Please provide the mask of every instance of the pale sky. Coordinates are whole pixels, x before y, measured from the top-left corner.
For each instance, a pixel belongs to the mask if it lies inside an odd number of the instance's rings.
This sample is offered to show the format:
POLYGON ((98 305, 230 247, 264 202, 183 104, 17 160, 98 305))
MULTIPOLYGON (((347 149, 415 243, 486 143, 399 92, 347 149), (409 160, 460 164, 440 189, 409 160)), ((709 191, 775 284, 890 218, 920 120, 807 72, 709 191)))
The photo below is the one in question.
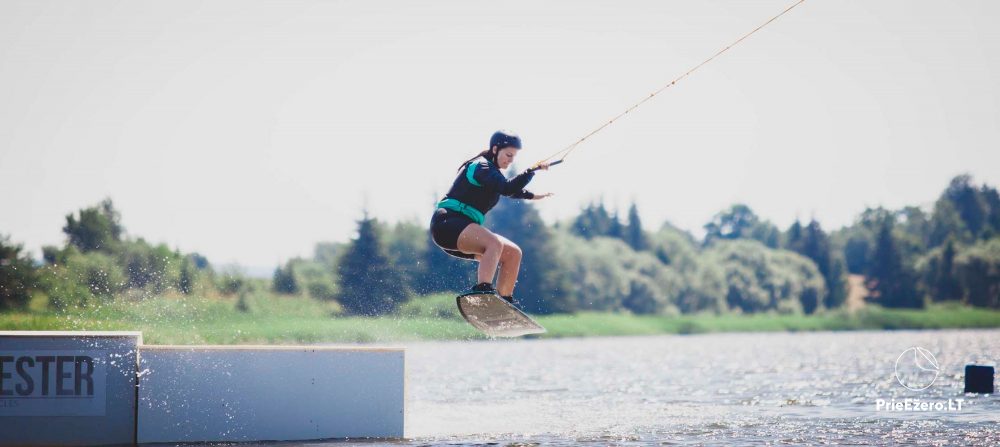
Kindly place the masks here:
MULTIPOLYGON (((0 230, 39 256, 41 245, 62 243, 65 214, 113 197, 129 234, 207 255, 212 262, 270 267, 293 256, 309 256, 316 241, 348 241, 365 204, 379 219, 428 221, 435 197, 447 191, 459 163, 484 148, 497 128, 515 129, 525 141, 518 162, 525 167, 569 144, 786 7, 795 0, 573 1, 134 1, 0 1, 0 230)), ((810 0, 584 144, 562 165, 539 174, 528 189, 557 195, 536 204, 547 221, 570 218, 589 201, 601 198, 624 209, 635 199, 650 229, 667 220, 696 233, 718 211, 740 201, 784 229, 797 217, 816 216, 829 230, 849 223, 867 206, 930 205, 954 175, 968 171, 979 182, 1000 183, 1000 1, 810 0)))

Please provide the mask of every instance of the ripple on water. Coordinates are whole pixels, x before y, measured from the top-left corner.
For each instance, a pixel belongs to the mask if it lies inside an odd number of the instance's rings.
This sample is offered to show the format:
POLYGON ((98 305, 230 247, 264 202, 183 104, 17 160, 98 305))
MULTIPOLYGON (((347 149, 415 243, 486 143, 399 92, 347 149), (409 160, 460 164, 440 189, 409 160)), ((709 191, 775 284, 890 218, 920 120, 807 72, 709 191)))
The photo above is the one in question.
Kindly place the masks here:
POLYGON ((440 446, 475 445, 505 446, 762 444, 899 445, 1000 445, 1000 399, 996 396, 962 396, 962 376, 965 363, 1000 359, 1000 330, 922 331, 742 334, 541 340, 412 343, 407 346, 407 440, 388 444, 440 446), (917 393, 904 388, 894 379, 894 362, 902 351, 912 346, 925 347, 937 357, 943 372, 931 388, 917 393), (965 410, 959 413, 909 414, 875 412, 875 399, 967 399, 965 410))

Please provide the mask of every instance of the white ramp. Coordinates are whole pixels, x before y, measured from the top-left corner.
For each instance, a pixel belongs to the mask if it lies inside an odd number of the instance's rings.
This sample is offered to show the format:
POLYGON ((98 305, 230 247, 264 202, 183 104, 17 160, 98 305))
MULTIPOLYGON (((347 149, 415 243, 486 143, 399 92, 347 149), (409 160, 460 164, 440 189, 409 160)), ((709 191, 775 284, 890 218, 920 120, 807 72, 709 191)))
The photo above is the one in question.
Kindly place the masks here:
POLYGON ((399 438, 403 436, 404 420, 404 351, 398 349, 290 346, 143 346, 140 350, 138 420, 138 443, 163 442, 280 441, 362 437, 399 438))

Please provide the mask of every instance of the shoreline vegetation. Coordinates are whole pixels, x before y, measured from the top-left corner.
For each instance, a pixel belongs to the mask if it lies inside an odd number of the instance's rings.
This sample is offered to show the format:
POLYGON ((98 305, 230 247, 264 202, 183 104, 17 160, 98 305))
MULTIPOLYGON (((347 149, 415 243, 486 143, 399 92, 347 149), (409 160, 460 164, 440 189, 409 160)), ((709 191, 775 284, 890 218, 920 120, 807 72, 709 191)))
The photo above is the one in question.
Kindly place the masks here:
MULTIPOLYGON (((138 300, 121 298, 98 305, 62 311, 51 310, 45 302, 34 302, 26 310, 0 313, 0 330, 139 330, 148 344, 241 344, 386 343, 425 340, 487 340, 462 320, 455 308, 453 294, 436 294, 417 298, 401 306, 395 314, 378 317, 341 316, 342 309, 334 303, 325 303, 307 298, 258 293, 237 298, 203 298, 180 295, 164 295, 138 300)), ((922 329, 1000 328, 1000 311, 947 303, 932 305, 924 309, 889 309, 871 305, 852 311, 840 309, 810 315, 769 313, 731 314, 632 315, 627 313, 589 312, 537 316, 537 321, 549 330, 539 338, 711 333, 716 332, 779 332, 922 329)))
MULTIPOLYGON (((491 230, 517 242, 523 254, 516 292, 520 307, 549 330, 543 337, 609 336, 717 332, 918 329, 1000 327, 1000 190, 961 174, 953 178, 931 207, 866 208, 852 224, 829 232, 815 219, 796 221, 785 231, 738 202, 711 217, 701 238, 664 220, 656 230, 648 231, 634 202, 625 214, 598 201, 585 206, 576 217, 547 224, 529 201, 500 201, 485 223, 491 230)), ((148 342, 180 344, 390 342, 414 340, 485 339, 456 313, 453 291, 475 282, 475 264, 446 255, 433 243, 424 223, 412 220, 385 223, 363 211, 356 233, 348 242, 317 242, 313 256, 288 259, 276 268, 271 278, 250 278, 236 266, 214 266, 207 257, 128 233, 111 197, 65 216, 64 243, 42 247, 40 260, 6 234, 0 234, 0 329, 71 330, 141 330, 148 342)), ((262 233, 259 238, 280 237, 281 233, 262 233)))

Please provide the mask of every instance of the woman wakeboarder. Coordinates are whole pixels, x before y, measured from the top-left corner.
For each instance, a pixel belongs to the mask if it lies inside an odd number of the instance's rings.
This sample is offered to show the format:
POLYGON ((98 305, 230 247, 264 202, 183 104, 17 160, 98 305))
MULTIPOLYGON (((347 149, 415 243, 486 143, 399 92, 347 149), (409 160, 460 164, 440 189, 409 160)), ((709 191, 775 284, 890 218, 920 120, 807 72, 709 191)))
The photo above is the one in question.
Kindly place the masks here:
POLYGON ((522 145, 520 137, 511 131, 499 130, 492 135, 488 149, 462 164, 458 171, 458 175, 446 196, 438 203, 430 224, 430 230, 434 243, 446 253, 459 258, 478 261, 478 283, 471 288, 470 293, 494 293, 514 305, 513 290, 517 279, 522 253, 517 245, 503 236, 494 233, 484 227, 485 214, 497 204, 501 195, 517 199, 539 200, 553 194, 536 194, 524 189, 533 177, 536 170, 547 170, 550 163, 541 163, 508 180, 501 171, 511 166, 522 145), (499 266, 499 272, 496 287, 491 284, 499 266))

